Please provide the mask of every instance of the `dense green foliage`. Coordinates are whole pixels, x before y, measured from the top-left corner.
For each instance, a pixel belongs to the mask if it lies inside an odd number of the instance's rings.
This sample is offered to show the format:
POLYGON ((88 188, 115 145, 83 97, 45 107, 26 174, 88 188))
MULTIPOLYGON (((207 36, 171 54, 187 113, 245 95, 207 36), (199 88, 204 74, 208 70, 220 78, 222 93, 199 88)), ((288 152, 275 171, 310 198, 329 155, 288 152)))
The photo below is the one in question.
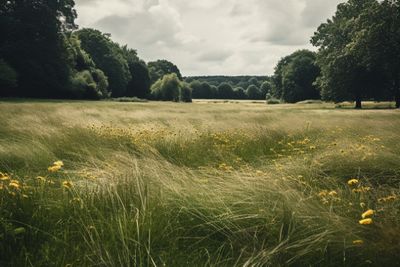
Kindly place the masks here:
POLYGON ((233 99, 235 96, 232 86, 228 83, 223 82, 217 87, 218 91, 218 98, 223 99, 233 99))
POLYGON ((97 30, 91 29, 83 29, 76 32, 77 35, 81 41, 83 49, 89 53, 97 66, 102 69, 108 78, 109 84, 109 90, 113 97, 118 97, 125 96, 126 88, 129 82, 132 78, 126 58, 125 58, 122 50, 119 45, 111 41, 108 35, 104 34, 97 30))
POLYGON ((175 73, 179 80, 183 79, 179 69, 178 68, 175 64, 166 60, 158 60, 153 62, 149 62, 148 65, 150 76, 151 84, 153 84, 165 75, 175 73))
POLYGON ((15 70, 18 76, 17 86, 9 90, 0 90, 1 96, 46 97, 65 97, 69 96, 68 88, 69 86, 70 70, 66 63, 67 53, 62 32, 75 28, 74 21, 76 14, 73 0, 62 0, 58 1, 46 0, 37 0, 27 1, 9 0, 11 1, 0 1, 0 58, 4 60, 11 68, 15 70), (63 18, 62 23, 60 18, 63 18))
POLYGON ((25 97, 59 98, 94 99, 106 98, 110 96, 117 97, 124 96, 146 98, 150 93, 150 76, 146 63, 138 57, 136 51, 113 42, 109 34, 104 34, 94 29, 82 29, 77 32, 74 22, 77 15, 74 9, 74 0, 50 1, 45 0, 21 1, 0 1, 0 33, 2 37, 0 41, 0 96, 25 97))
POLYGON ((82 49, 80 40, 76 34, 68 34, 65 38, 65 42, 67 47, 68 55, 69 56, 68 61, 71 72, 71 82, 70 86, 71 90, 71 97, 79 99, 98 99, 106 97, 109 95, 108 90, 108 80, 102 70, 98 69, 88 53, 82 49))
POLYGON ((267 88, 262 89, 263 84, 269 80, 269 77, 265 76, 194 76, 190 77, 186 77, 184 81, 189 82, 193 92, 193 98, 198 99, 226 99, 227 97, 233 99, 264 99, 267 92, 267 88), (253 94, 250 98, 246 93, 246 89, 251 85, 255 86, 258 92, 255 98, 253 94), (221 96, 215 89, 222 85, 226 87, 226 83, 232 88, 233 92, 228 88, 229 93, 223 90, 221 96))
POLYGON ((312 43, 319 48, 317 60, 323 74, 318 78, 317 83, 320 88, 323 99, 336 101, 351 100, 356 101, 356 108, 361 108, 361 100, 366 99, 396 99, 398 107, 400 104, 399 92, 400 88, 400 65, 399 61, 400 55, 400 2, 393 0, 378 1, 374 0, 350 0, 339 5, 335 15, 325 23, 321 24, 318 30, 312 38, 312 43))
POLYGON ((175 73, 165 75, 153 84, 151 88, 151 95, 154 100, 172 101, 176 102, 180 101, 185 102, 192 102, 192 92, 190 87, 186 83, 181 81, 175 73))
MULTIPOLYGON (((272 91, 273 97, 284 100, 284 102, 293 103, 308 99, 319 99, 320 95, 314 83, 320 72, 319 67, 315 64, 316 57, 315 53, 307 50, 299 50, 290 55, 285 57, 280 60, 275 69, 275 73, 273 79, 275 88, 272 91)), ((266 85, 267 89, 270 86, 266 85)))

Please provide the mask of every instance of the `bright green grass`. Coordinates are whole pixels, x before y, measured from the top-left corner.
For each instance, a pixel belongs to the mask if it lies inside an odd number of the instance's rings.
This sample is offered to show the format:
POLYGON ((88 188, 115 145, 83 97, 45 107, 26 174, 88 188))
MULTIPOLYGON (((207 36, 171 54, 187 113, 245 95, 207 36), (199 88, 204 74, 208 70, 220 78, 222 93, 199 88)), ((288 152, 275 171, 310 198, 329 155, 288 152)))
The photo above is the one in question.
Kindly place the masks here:
POLYGON ((340 110, 329 104, 268 105, 250 102, 214 103, 203 101, 191 104, 41 101, 35 102, 0 102, 0 170, 17 184, 17 189, 4 176, 0 184, 0 266, 398 266, 400 250, 400 146, 399 139, 400 115, 398 110, 340 110), (361 214, 370 208, 375 211, 372 225, 360 225, 361 214), (63 160, 64 166, 59 172, 51 173, 46 170, 55 160, 63 160), (353 177, 360 183, 351 187, 346 182, 353 177), (363 245, 352 244, 356 240, 363 240, 363 245))

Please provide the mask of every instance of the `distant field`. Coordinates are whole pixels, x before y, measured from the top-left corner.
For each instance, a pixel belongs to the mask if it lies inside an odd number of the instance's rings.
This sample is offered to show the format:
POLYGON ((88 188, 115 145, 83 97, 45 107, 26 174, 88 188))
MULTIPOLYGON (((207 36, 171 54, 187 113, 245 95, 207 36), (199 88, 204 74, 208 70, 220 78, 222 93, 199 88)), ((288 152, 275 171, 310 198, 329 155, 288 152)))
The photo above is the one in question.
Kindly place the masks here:
POLYGON ((267 105, 263 102, 243 101, 219 102, 200 100, 190 104, 159 102, 137 103, 68 101, 0 101, 0 266, 400 266, 400 110, 375 110, 376 103, 367 103, 365 110, 336 109, 334 104, 267 105))

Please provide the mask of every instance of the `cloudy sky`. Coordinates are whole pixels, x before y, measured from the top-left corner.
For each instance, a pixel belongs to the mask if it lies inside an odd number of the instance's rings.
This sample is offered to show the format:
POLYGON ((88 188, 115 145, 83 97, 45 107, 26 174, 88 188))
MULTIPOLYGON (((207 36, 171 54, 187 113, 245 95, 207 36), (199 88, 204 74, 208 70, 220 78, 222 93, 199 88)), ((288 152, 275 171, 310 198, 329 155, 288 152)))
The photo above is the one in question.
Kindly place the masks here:
POLYGON ((260 75, 268 75, 273 73, 273 69, 279 59, 298 49, 306 48, 313 49, 309 42, 311 36, 319 25, 334 14, 337 4, 344 0, 75 0, 79 18, 77 22, 81 27, 92 27, 111 34, 114 40, 137 50, 140 57, 146 61, 150 61, 158 59, 167 59, 178 65, 183 75, 239 75, 243 74, 260 75))

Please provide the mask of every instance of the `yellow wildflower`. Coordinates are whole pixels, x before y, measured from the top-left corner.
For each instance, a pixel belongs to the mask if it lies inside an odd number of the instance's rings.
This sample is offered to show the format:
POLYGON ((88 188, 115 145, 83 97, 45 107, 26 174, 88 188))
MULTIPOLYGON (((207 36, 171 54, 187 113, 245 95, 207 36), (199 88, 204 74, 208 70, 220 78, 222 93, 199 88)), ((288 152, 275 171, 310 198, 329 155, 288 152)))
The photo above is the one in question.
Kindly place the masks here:
POLYGON ((21 188, 20 187, 19 181, 15 180, 11 180, 10 184, 9 182, 9 187, 17 189, 21 188))
POLYGON ((0 172, 0 179, 1 181, 5 181, 10 179, 8 175, 0 172))
POLYGON ((48 171, 53 173, 59 171, 61 168, 61 166, 57 165, 52 166, 48 167, 48 171))
POLYGON ((333 190, 334 191, 329 192, 329 194, 328 195, 333 197, 338 195, 338 193, 337 192, 333 190))
POLYGON ((364 225, 369 225, 373 223, 373 220, 370 218, 366 218, 368 219, 363 219, 359 221, 359 224, 364 225))
POLYGON ((374 210, 370 209, 368 210, 361 215, 362 218, 364 219, 373 215, 374 215, 374 210))
POLYGON ((69 189, 73 187, 73 183, 69 181, 64 181, 62 184, 63 187, 67 189, 69 189))
POLYGON ((352 192, 355 193, 363 193, 368 192, 372 189, 369 187, 359 187, 361 188, 353 189, 352 192))
POLYGON ((397 199, 397 196, 395 195, 391 195, 391 196, 380 198, 378 200, 379 203, 386 202, 388 202, 393 201, 397 199))
POLYGON ((60 161, 56 161, 52 164, 55 166, 58 166, 63 167, 64 165, 63 161, 58 160, 60 161))
POLYGON ((359 180, 357 179, 351 179, 347 182, 349 184, 347 185, 353 186, 351 185, 355 185, 359 183, 359 180))
POLYGON ((359 239, 360 240, 354 240, 353 243, 355 245, 363 245, 364 243, 364 241, 359 239))

